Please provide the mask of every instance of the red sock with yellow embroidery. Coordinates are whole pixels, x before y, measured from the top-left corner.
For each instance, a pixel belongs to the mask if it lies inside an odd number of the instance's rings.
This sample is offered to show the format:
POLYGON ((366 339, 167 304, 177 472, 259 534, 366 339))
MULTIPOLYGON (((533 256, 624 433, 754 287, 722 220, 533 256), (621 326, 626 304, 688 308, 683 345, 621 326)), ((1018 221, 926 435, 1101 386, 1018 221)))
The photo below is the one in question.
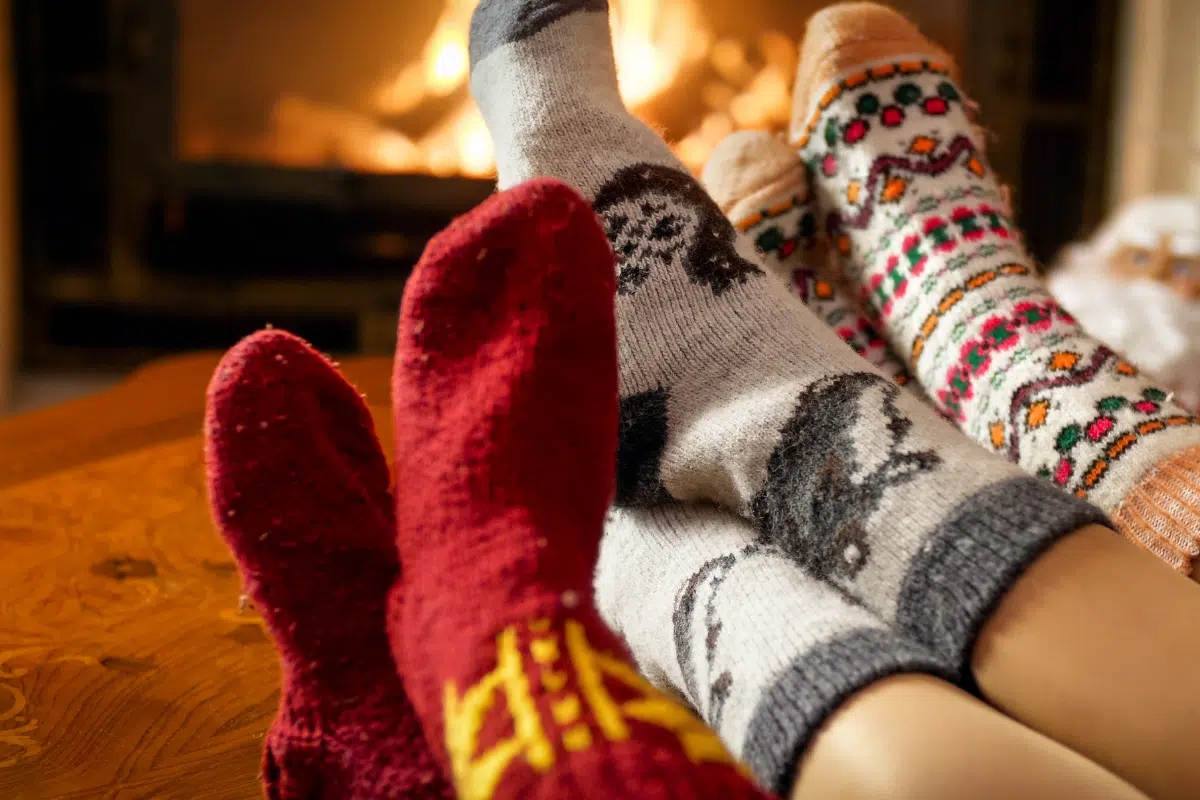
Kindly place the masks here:
POLYGON ((592 604, 592 575, 607 506, 613 494, 618 410, 613 257, 593 210, 575 192, 557 181, 540 179, 498 194, 433 239, 408 284, 399 328, 393 388, 397 442, 397 529, 406 581, 393 594, 389 624, 398 664, 432 747, 444 756, 460 798, 640 798, 761 797, 709 728, 640 678, 619 641, 599 618, 592 604))

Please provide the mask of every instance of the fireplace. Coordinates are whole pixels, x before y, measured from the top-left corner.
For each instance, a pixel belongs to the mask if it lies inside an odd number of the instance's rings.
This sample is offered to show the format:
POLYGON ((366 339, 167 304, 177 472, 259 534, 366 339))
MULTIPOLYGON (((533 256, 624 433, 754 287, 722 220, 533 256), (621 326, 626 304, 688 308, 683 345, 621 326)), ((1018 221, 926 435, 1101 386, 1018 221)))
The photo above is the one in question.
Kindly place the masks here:
MULTIPOLYGON (((400 2, 389 0, 16 0, 14 10, 22 157, 23 359, 26 366, 132 363, 166 351, 222 347, 267 322, 296 331, 329 351, 382 353, 390 350, 403 283, 430 235, 490 194, 494 164, 491 142, 467 91, 466 29, 475 0, 400 2)), ((1014 0, 1000 14, 992 0, 896 0, 902 9, 958 57, 997 137, 990 147, 993 163, 1015 187, 1034 245, 1043 258, 1102 213, 1088 198, 1102 196, 1104 137, 1115 0, 1064 5, 1050 0, 1014 0), (1046 162, 1068 175, 1064 186, 1041 185, 1046 162), (1056 66, 1077 58, 1094 68, 1064 77, 1056 66)), ((816 0, 611 0, 622 95, 634 111, 664 132, 682 161, 697 172, 718 140, 735 128, 784 128, 797 47, 808 14, 825 3, 816 0)))

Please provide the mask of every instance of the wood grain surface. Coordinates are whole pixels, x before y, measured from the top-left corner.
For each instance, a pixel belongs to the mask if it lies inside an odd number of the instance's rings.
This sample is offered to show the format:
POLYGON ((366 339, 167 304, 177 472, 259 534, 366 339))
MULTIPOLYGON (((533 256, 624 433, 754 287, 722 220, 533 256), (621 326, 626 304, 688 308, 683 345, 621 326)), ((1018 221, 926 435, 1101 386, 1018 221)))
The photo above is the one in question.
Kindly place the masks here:
MULTIPOLYGON (((22 417, 0 421, 0 799, 17 800, 60 798, 174 798, 234 800, 261 796, 257 778, 261 739, 277 707, 279 674, 275 653, 256 614, 238 612, 240 586, 234 564, 210 521, 205 498, 200 435, 205 385, 219 356, 206 353, 151 365, 109 392, 22 417)), ((386 393, 391 363, 384 359, 353 359, 343 370, 368 396, 383 443, 392 441, 386 393)))

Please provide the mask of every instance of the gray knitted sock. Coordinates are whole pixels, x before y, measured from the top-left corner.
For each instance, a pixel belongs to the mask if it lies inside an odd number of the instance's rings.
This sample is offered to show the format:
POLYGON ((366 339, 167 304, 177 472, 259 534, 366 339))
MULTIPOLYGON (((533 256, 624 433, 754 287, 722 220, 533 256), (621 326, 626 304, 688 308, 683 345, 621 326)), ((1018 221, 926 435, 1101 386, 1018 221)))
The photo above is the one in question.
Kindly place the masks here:
POLYGON ((682 695, 753 771, 762 785, 784 797, 790 792, 795 767, 809 741, 826 717, 849 697, 878 679, 899 673, 924 672, 950 678, 956 670, 926 648, 897 635, 872 614, 799 567, 779 549, 762 541, 750 524, 716 507, 672 505, 653 509, 613 509, 607 522, 596 572, 596 604, 608 624, 625 639, 642 672, 659 687, 682 695))
POLYGON ((987 453, 866 364, 758 264, 753 243, 739 238, 726 218, 654 133, 627 113, 619 98, 605 0, 481 0, 471 24, 471 88, 494 140, 502 189, 538 176, 555 176, 577 187, 602 216, 618 261, 618 325, 622 410, 617 505, 642 507, 671 500, 714 501, 754 521, 761 543, 774 547, 909 637, 926 644, 946 660, 965 666, 976 631, 1017 574, 1060 535, 1103 518, 1100 512, 987 453))
POLYGON ((843 341, 897 384, 925 399, 919 385, 912 381, 908 369, 848 292, 839 275, 827 263, 829 255, 817 230, 816 207, 804 165, 780 138, 765 131, 738 131, 723 139, 713 151, 701 177, 704 188, 739 232, 754 242, 762 261, 812 312, 836 332, 843 341))

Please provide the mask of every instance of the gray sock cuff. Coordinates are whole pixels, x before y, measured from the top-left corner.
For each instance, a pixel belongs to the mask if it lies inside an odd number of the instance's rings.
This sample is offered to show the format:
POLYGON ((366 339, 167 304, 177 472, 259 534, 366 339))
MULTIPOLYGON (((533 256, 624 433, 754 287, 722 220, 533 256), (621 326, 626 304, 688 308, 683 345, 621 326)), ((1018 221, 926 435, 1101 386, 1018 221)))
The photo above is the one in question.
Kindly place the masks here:
POLYGON ((1068 495, 1048 481, 1031 477, 1020 477, 987 486, 964 501, 936 529, 910 565, 900 595, 897 610, 897 626, 902 633, 928 646, 957 667, 962 678, 969 677, 969 660, 978 632, 1004 595, 1029 565, 1064 535, 1089 524, 1110 524, 1099 508, 1068 495))
POLYGON ((921 646, 881 629, 859 629, 842 635, 804 654, 789 666, 762 695, 754 711, 741 756, 761 784, 781 796, 789 796, 796 776, 796 768, 811 739, 828 717, 853 695, 875 682, 893 675, 908 673, 923 673, 950 679, 955 670, 921 646))
POLYGON ((530 37, 558 20, 575 12, 608 12, 608 0, 481 0, 471 18, 469 41, 469 57, 472 68, 497 48, 530 37))

